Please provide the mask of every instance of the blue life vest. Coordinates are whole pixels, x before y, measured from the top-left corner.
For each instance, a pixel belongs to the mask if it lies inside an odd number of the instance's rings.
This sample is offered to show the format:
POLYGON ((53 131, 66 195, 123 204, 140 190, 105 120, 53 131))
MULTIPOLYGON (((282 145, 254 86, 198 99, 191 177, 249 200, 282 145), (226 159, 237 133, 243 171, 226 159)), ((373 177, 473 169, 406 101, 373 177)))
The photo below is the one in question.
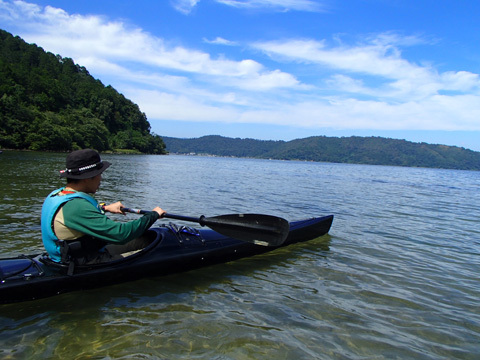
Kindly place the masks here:
POLYGON ((64 190, 64 187, 56 190, 49 194, 43 203, 41 217, 41 228, 43 244, 51 259, 56 262, 61 262, 61 246, 60 241, 53 231, 53 223, 55 215, 60 207, 67 202, 75 198, 82 198, 88 201, 101 213, 102 211, 97 201, 91 196, 82 192, 77 192, 60 196, 56 196, 60 191, 64 190))

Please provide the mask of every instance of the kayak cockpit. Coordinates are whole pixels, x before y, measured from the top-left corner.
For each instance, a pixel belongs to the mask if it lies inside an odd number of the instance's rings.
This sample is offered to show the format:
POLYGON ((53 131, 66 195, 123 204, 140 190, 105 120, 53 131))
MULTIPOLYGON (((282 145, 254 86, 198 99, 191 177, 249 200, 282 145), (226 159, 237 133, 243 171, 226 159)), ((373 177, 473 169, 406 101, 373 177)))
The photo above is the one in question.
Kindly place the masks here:
POLYGON ((113 260, 105 262, 94 264, 77 265, 72 263, 64 264, 66 263, 58 263, 51 260, 48 256, 48 254, 43 254, 39 259, 39 261, 46 265, 51 269, 54 269, 61 272, 65 272, 71 275, 74 273, 87 271, 92 269, 96 269, 115 266, 116 265, 125 263, 144 255, 145 253, 149 252, 157 247, 159 243, 163 240, 164 236, 163 232, 156 228, 151 228, 144 233, 139 239, 138 244, 142 244, 142 247, 134 249, 130 249, 130 251, 121 254, 113 260))

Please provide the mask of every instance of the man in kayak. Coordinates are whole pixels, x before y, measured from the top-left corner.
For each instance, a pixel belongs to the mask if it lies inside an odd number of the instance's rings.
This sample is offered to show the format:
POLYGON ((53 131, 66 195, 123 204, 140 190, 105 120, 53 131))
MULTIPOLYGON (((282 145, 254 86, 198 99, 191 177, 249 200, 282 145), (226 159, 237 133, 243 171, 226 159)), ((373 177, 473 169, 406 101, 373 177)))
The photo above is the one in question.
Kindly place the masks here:
POLYGON ((67 179, 67 185, 54 191, 48 195, 43 204, 41 217, 42 239, 50 258, 56 262, 83 264, 92 264, 109 261, 120 258, 123 253, 142 248, 141 239, 137 240, 154 222, 165 214, 164 210, 159 207, 140 218, 129 222, 116 222, 106 217, 105 212, 124 214, 122 210, 123 206, 120 201, 109 205, 101 205, 89 194, 94 194, 98 190, 102 178, 101 174, 111 165, 108 161, 102 161, 97 151, 89 149, 85 149, 71 152, 66 159, 66 169, 60 171, 60 176, 67 179))

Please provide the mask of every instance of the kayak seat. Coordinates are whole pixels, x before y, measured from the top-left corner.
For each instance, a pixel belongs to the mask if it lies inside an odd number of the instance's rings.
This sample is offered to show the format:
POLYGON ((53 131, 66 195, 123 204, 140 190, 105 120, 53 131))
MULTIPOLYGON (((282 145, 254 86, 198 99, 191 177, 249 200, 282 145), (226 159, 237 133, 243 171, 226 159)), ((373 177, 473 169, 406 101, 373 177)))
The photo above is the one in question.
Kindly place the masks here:
POLYGON ((111 250, 114 252, 113 257, 107 261, 87 264, 61 263, 52 261, 46 253, 41 256, 39 260, 41 263, 45 264, 51 268, 64 272, 68 275, 72 275, 78 271, 82 272, 97 268, 108 267, 138 256, 142 256, 142 251, 148 251, 156 246, 163 238, 162 233, 153 229, 149 229, 140 237, 124 245, 106 245, 110 253, 110 247, 118 247, 117 249, 111 250), (120 250, 117 253, 116 250, 120 250))
POLYGON ((146 231, 143 235, 138 238, 131 241, 123 245, 107 245, 106 248, 112 256, 111 261, 117 260, 131 256, 141 251, 146 248, 155 241, 157 237, 157 233, 153 231, 146 231))

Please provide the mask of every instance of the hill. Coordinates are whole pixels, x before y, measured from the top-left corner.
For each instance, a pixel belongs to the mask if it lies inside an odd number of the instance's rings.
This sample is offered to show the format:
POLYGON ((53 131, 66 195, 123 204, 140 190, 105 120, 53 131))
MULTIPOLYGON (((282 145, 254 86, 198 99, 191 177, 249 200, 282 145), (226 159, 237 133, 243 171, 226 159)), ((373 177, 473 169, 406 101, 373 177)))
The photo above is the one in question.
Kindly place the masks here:
POLYGON ((163 137, 168 152, 186 154, 192 153, 222 156, 264 158, 291 160, 382 165, 439 168, 471 170, 480 170, 480 153, 459 147, 410 142, 405 140, 400 140, 377 137, 331 137, 319 136, 289 141, 267 141, 248 139, 230 138, 214 135, 191 139, 182 139, 167 137, 163 137))
POLYGON ((150 126, 145 114, 141 112, 138 106, 123 96, 110 86, 105 86, 98 80, 93 78, 85 68, 74 63, 72 59, 52 54, 33 44, 28 44, 20 38, 0 29, 0 147, 15 149, 48 150, 65 151, 89 147, 100 151, 118 149, 131 149, 146 153, 165 154, 165 145, 160 137, 150 133, 150 126))
POLYGON ((191 153, 235 157, 246 157, 269 158, 268 154, 279 145, 286 143, 282 141, 265 141, 250 139, 231 138, 214 135, 197 138, 185 139, 167 137, 163 137, 167 150, 171 153, 187 154, 191 153))

